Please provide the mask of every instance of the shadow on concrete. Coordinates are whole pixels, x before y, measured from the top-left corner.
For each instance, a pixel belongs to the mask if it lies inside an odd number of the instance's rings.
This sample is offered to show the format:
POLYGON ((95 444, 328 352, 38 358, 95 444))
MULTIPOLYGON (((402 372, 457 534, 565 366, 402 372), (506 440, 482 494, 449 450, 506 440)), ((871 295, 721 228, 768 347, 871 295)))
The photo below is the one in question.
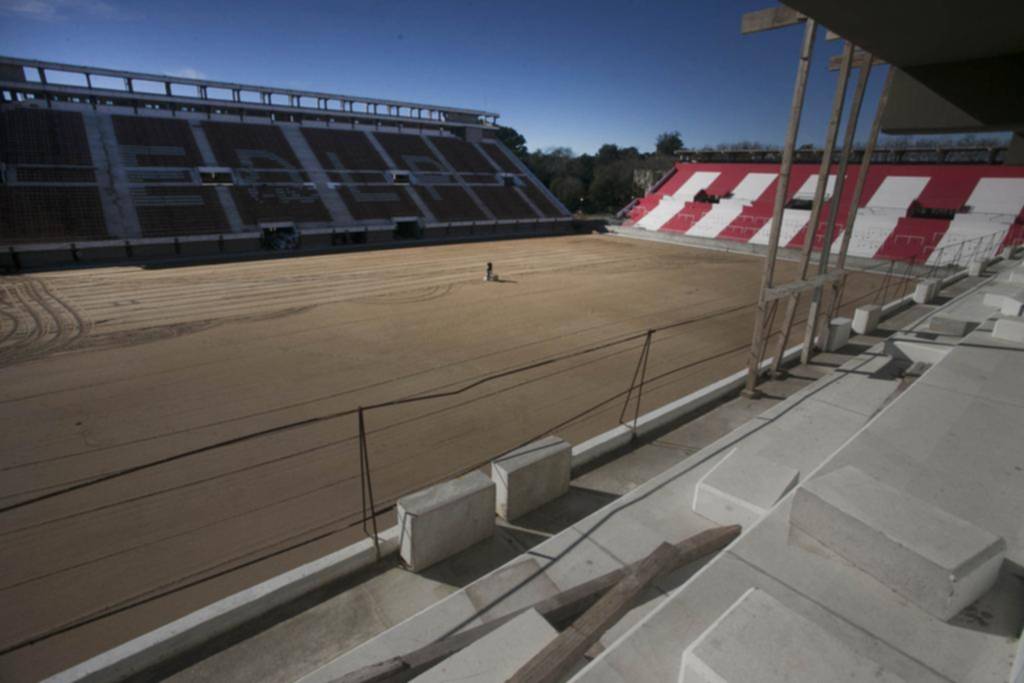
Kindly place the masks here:
POLYGON ((391 556, 353 575, 323 586, 220 635, 187 650, 176 656, 124 679, 133 683, 162 681, 193 666, 201 661, 254 637, 267 630, 376 577, 395 569, 398 565, 397 556, 391 556))
POLYGON ((1018 638, 1024 625, 1024 569, 1007 559, 1002 565, 999 576, 994 586, 988 592, 955 616, 949 621, 950 625, 984 633, 1014 639, 1018 638))
POLYGON ((618 498, 615 494, 585 488, 571 486, 566 494, 534 510, 515 521, 516 526, 550 535, 558 533, 588 516, 618 498))
POLYGON ((527 529, 499 525, 492 537, 472 546, 449 558, 420 572, 421 576, 453 587, 462 588, 510 561, 547 539, 549 535, 535 533, 527 529))

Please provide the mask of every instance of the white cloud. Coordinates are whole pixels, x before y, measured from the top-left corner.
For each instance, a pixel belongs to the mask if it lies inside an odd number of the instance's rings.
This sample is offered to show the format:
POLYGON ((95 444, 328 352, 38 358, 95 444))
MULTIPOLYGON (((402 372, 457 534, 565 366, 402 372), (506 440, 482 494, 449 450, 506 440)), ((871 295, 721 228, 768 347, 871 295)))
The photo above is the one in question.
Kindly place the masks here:
POLYGON ((165 71, 165 75, 193 79, 205 80, 209 77, 203 72, 191 67, 183 67, 165 71))
POLYGON ((120 12, 114 5, 104 0, 0 0, 0 12, 41 21, 60 21, 83 15, 113 19, 121 18, 120 12))

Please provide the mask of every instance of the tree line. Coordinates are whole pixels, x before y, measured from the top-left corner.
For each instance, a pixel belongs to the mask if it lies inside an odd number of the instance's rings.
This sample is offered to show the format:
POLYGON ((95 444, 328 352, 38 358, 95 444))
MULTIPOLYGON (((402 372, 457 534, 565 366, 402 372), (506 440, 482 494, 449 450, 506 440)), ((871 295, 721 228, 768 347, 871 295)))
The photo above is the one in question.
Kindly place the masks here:
POLYGON ((501 127, 498 132, 499 139, 518 156, 570 211, 590 213, 615 213, 644 192, 645 188, 637 186, 634 180, 635 170, 650 170, 659 176, 671 168, 675 160, 675 154, 684 147, 680 133, 675 131, 663 133, 657 138, 654 152, 642 153, 635 147, 620 147, 614 144, 603 144, 596 154, 576 154, 568 147, 554 147, 542 150, 528 151, 524 137, 512 128, 501 127))

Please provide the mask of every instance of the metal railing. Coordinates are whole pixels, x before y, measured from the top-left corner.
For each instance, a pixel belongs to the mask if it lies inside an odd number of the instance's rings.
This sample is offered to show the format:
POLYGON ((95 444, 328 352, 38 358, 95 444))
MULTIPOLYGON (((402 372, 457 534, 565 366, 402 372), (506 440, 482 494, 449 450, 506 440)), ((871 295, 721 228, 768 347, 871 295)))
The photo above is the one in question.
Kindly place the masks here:
POLYGON ((271 108, 320 114, 409 121, 494 126, 500 114, 485 111, 396 100, 200 79, 0 56, 0 90, 11 94, 24 93, 41 97, 78 98, 88 101, 103 98, 138 102, 177 102, 181 104, 236 109, 271 108), (68 79, 69 74, 81 78, 82 85, 57 82, 68 79), (22 69, 21 80, 10 76, 17 69, 22 69), (187 89, 188 93, 176 92, 176 88, 187 89))

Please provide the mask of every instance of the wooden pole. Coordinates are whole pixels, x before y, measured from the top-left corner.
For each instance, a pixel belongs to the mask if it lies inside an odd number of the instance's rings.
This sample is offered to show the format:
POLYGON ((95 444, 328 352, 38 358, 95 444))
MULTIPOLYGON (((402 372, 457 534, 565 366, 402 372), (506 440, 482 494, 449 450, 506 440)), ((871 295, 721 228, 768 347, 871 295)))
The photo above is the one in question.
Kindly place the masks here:
MULTIPOLYGON (((843 107, 852 60, 853 46, 848 40, 844 45, 841 64, 824 146, 810 217, 806 227, 799 269, 799 280, 806 280, 813 242, 817 231, 827 188, 827 182, 843 107)), ((772 370, 774 374, 780 373, 783 353, 788 343, 790 331, 794 321, 800 297, 799 292, 789 297, 783 324, 780 330, 776 354, 773 361, 772 370)))
MULTIPOLYGON (((869 54, 860 69, 845 132, 844 144, 837 172, 837 177, 832 200, 830 204, 824 239, 818 259, 818 276, 828 273, 830 254, 840 202, 844 188, 849 161, 853 151, 854 139, 864 94, 870 74, 872 60, 869 54)), ((824 285, 820 284, 814 287, 806 325, 805 337, 801 357, 802 364, 809 362, 819 324, 819 312, 824 285)), ((827 335, 828 326, 824 327, 827 335)))
MULTIPOLYGON (((389 683, 408 680, 433 666, 526 611, 533 608, 548 620, 557 623, 574 617, 582 612, 600 595, 636 572, 649 560, 649 557, 623 568, 615 570, 533 604, 527 605, 475 627, 453 635, 449 635, 411 652, 363 667, 335 679, 333 683, 389 683)), ((676 567, 684 566, 722 549, 738 536, 741 530, 739 526, 734 525, 709 529, 672 546, 676 567)))
POLYGON ((757 383, 760 372, 760 363, 767 340, 767 327, 769 302, 766 298, 766 291, 772 287, 783 212, 787 196, 796 140, 799 129, 816 29, 815 20, 808 18, 806 22, 794 88, 790 116, 781 161, 767 251, 765 259, 748 363, 748 375, 744 394, 750 396, 757 395, 757 383))
MULTIPOLYGON (((876 109, 871 131, 862 158, 851 204, 849 208, 846 225, 836 265, 837 270, 842 270, 845 266, 846 258, 863 189, 869 169, 881 127, 881 123, 893 80, 895 68, 890 65, 876 109)), ((840 307, 847 275, 843 275, 840 279, 832 283, 832 299, 828 315, 830 319, 836 316, 840 307)))

